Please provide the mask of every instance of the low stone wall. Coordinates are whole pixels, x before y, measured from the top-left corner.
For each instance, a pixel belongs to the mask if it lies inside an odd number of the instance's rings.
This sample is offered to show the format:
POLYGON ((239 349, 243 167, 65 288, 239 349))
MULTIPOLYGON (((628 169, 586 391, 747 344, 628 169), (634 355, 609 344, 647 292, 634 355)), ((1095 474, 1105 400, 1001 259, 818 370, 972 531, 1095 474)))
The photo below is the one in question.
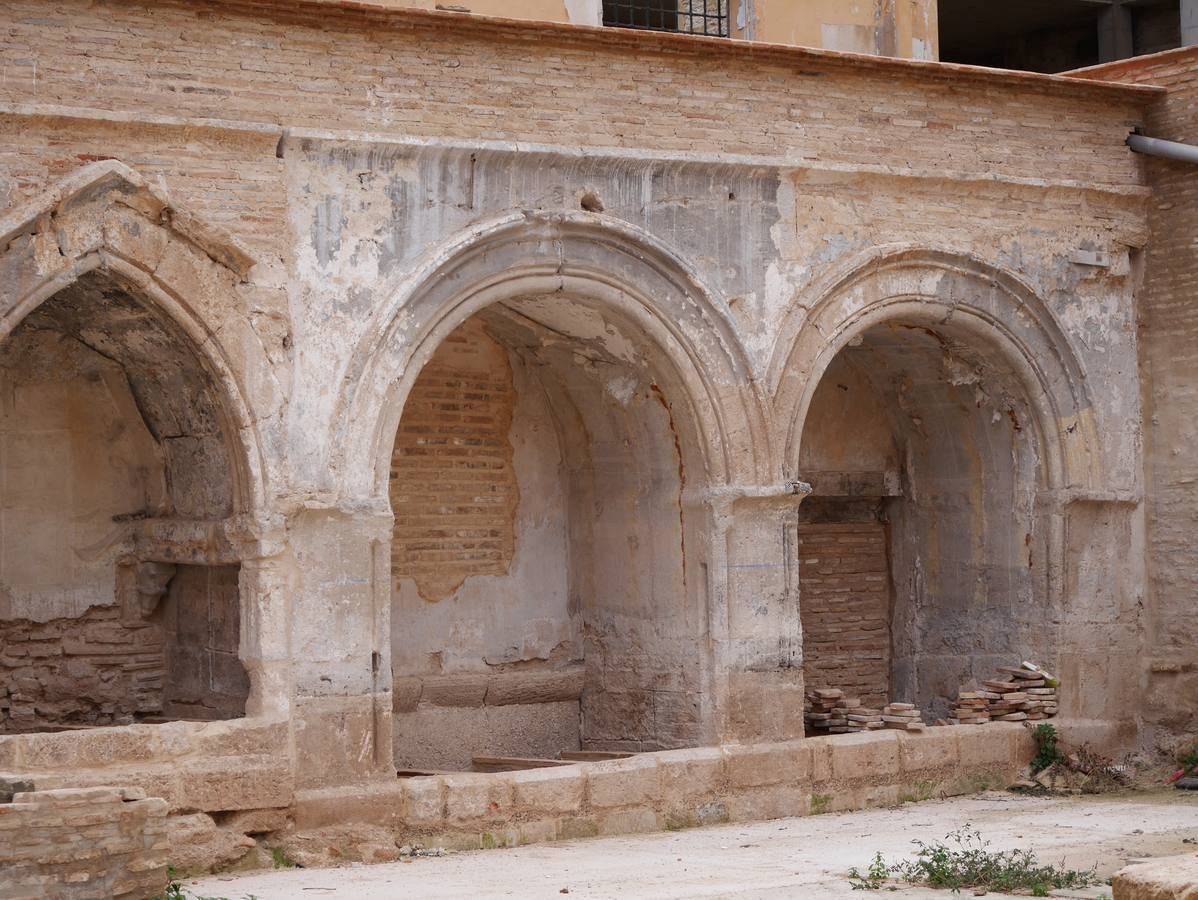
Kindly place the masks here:
POLYGON ((731 821, 751 821, 891 805, 905 801, 964 794, 1010 784, 1035 752, 1029 730, 1013 722, 986 725, 932 728, 923 733, 873 732, 816 738, 774 744, 738 745, 645 753, 627 759, 493 774, 458 773, 304 792, 297 796, 293 831, 274 838, 296 860, 308 865, 360 859, 375 861, 397 857, 399 845, 413 842, 458 849, 475 849, 561 839, 673 829, 731 821))
POLYGON ((6 900, 45 898, 146 898, 164 894, 167 881, 168 850, 166 817, 168 803, 158 798, 149 798, 139 789, 106 787, 89 789, 37 791, 16 794, 10 803, 0 803, 0 896, 6 900))
POLYGON ((165 799, 172 813, 180 811, 218 812, 289 807, 294 792, 286 723, 238 720, 224 722, 198 723, 181 722, 97 728, 80 731, 0 736, 0 769, 33 777, 39 788, 86 788, 117 784, 144 790, 147 796, 165 799))

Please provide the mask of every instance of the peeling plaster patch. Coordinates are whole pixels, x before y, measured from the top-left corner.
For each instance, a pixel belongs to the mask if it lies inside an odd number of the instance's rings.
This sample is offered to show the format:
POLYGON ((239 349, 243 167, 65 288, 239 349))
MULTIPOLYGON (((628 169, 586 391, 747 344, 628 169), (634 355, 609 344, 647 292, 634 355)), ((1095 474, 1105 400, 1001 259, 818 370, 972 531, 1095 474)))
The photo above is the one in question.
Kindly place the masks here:
POLYGON ((627 406, 636 392, 639 385, 639 380, 629 374, 608 380, 605 384, 605 391, 623 406, 627 406))
POLYGON ((324 195, 314 207, 311 228, 311 239, 317 260, 322 268, 327 267, 331 261, 340 252, 342 234, 348 222, 342 211, 340 195, 324 195))
POLYGON ((561 335, 566 339, 584 344, 595 344, 612 357, 637 366, 643 366, 645 362, 642 356, 628 339, 599 312, 576 302, 571 302, 559 296, 544 296, 522 299, 509 305, 520 314, 561 335))

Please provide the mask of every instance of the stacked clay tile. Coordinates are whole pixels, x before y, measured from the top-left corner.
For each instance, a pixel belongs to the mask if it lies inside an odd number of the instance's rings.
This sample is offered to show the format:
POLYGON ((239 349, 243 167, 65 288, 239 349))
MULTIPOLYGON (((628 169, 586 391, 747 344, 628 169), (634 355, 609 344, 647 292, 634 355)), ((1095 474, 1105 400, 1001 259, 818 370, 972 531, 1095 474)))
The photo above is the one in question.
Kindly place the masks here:
POLYGON ((882 714, 877 710, 862 706, 858 697, 846 698, 842 689, 814 689, 806 694, 805 719, 808 728, 814 731, 832 734, 856 732, 883 727, 882 714))
POLYGON ((1054 716, 1058 709, 1056 680, 1049 675, 1026 664, 1020 667, 999 667, 994 678, 984 681, 980 689, 959 691, 955 717, 950 720, 953 724, 982 724, 992 721, 1038 721, 1054 716))
POLYGON ((885 706, 882 712, 882 719, 885 728, 889 729, 911 731, 922 731, 925 727, 920 711, 911 703, 890 703, 885 706))

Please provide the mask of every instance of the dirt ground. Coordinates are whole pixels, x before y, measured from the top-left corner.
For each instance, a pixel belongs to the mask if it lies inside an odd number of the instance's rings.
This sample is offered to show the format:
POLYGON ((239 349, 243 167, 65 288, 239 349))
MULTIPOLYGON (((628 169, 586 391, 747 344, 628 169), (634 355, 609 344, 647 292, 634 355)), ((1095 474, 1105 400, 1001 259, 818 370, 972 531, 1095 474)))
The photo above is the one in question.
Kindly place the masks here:
MULTIPOLYGON (((1085 870, 1095 865, 1104 880, 1129 860, 1195 851, 1198 838, 1198 793, 1169 791, 1121 796, 1067 797, 1028 797, 996 792, 966 798, 918 803, 897 808, 703 828, 687 831, 534 845, 516 849, 469 852, 381 865, 314 870, 283 870, 234 876, 213 876, 183 885, 189 896, 269 900, 304 898, 420 898, 426 900, 457 898, 603 898, 795 898, 864 896, 852 890, 844 875, 851 866, 865 867, 877 850, 890 860, 911 855, 913 839, 937 840, 968 822, 998 849, 1033 847, 1042 860, 1085 870)), ((907 888, 885 896, 950 898, 949 892, 907 888)), ((1110 896, 1109 887, 1053 896, 1110 896)))

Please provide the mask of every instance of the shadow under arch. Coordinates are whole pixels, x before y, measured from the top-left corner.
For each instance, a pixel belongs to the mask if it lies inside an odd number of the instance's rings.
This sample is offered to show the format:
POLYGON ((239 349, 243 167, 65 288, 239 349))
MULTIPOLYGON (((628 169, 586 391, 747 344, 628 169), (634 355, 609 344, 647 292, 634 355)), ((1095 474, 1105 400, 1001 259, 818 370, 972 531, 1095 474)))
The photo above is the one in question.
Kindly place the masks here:
POLYGON ((797 469, 803 429, 813 397, 831 360, 853 339, 871 327, 897 321, 952 326, 980 352, 994 352, 1015 371, 1036 414, 1036 426, 1047 464, 1045 489, 1101 490, 1103 483, 1103 458, 1084 370, 1051 311, 1032 289, 1013 275, 968 256, 935 250, 907 248, 887 251, 829 279, 810 308, 795 307, 782 325, 771 359, 768 378, 777 414, 782 422, 782 455, 788 470, 797 469))
POLYGON ((775 468, 762 396, 728 308, 707 289, 693 269, 643 231, 618 220, 593 214, 531 214, 516 212, 484 222, 433 249, 389 297, 349 364, 334 420, 335 448, 330 459, 340 494, 385 503, 391 447, 407 396, 420 370, 447 335, 469 317, 495 303, 519 296, 554 296, 584 300, 621 314, 658 347, 677 374, 685 396, 670 398, 687 404, 708 484, 768 483, 775 468))

